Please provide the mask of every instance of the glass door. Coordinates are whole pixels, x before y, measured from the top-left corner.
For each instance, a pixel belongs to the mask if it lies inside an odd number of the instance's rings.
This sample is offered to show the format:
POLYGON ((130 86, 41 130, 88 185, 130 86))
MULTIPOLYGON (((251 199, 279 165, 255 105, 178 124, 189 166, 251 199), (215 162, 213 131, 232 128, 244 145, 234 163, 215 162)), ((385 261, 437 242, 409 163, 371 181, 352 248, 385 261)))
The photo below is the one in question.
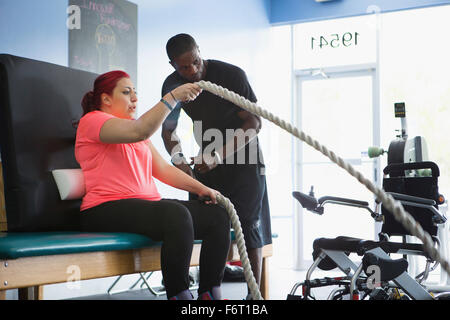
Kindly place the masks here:
MULTIPOLYGON (((366 156, 368 147, 376 144, 378 125, 373 123, 378 117, 373 114, 378 112, 374 102, 375 74, 374 67, 365 70, 341 71, 321 69, 300 73, 297 78, 297 103, 298 109, 297 124, 300 129, 343 158, 369 179, 376 180, 378 163, 366 156)), ((368 239, 374 239, 375 223, 367 210, 332 204, 327 204, 323 215, 317 215, 298 206, 298 216, 297 244, 299 253, 296 260, 296 267, 302 269, 310 265, 312 261, 312 249, 314 240, 321 237, 331 238, 343 235, 368 239)), ((312 188, 317 199, 323 196, 334 196, 366 201, 373 207, 373 195, 354 178, 322 154, 305 143, 300 143, 297 147, 296 175, 298 191, 308 194, 312 188)))

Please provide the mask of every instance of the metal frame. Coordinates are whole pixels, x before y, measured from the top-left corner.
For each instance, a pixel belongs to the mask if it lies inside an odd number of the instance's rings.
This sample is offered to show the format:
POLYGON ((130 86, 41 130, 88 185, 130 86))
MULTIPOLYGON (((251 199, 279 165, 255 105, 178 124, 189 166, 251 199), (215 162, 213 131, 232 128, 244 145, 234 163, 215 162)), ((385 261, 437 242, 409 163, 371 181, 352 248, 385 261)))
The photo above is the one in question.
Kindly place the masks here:
MULTIPOLYGON (((350 260, 346 254, 342 251, 330 250, 322 249, 318 257, 309 268, 304 282, 299 282, 294 285, 289 295, 294 295, 298 288, 306 282, 310 281, 313 272, 324 258, 329 257, 337 266, 340 270, 346 274, 346 278, 351 280, 350 281, 349 293, 350 299, 354 299, 354 295, 357 287, 357 282, 363 272, 363 263, 361 262, 358 266, 350 260)), ((405 271, 396 278, 392 280, 393 286, 401 289, 410 297, 414 300, 432 300, 433 296, 418 282, 405 271)), ((378 247, 367 251, 367 253, 371 253, 379 257, 387 260, 391 260, 390 256, 380 248, 378 247)), ((341 288, 334 288, 328 296, 328 299, 332 299, 338 292, 341 288)))
MULTIPOLYGON (((426 290, 414 279, 405 271, 400 275, 394 279, 392 281, 412 298, 416 300, 432 300, 433 298, 427 290, 426 290)), ((390 260, 389 255, 380 248, 375 248, 367 252, 373 253, 381 258, 390 260)))
MULTIPOLYGON (((120 275, 112 284, 107 290, 107 293, 110 295, 131 291, 142 281, 140 287, 141 289, 145 286, 150 293, 156 296, 160 296, 166 294, 165 289, 161 290, 163 287, 155 287, 150 285, 149 281, 150 277, 154 274, 154 271, 149 272, 142 273, 142 272, 138 273, 139 277, 137 281, 135 281, 133 285, 126 289, 118 290, 112 290, 117 284, 121 279, 124 275, 120 275)), ((189 290, 198 290, 198 283, 196 282, 190 286, 189 290)))
POLYGON ((145 285, 150 292, 151 293, 156 296, 159 296, 164 294, 167 292, 164 290, 160 291, 153 287, 148 283, 149 278, 153 275, 154 271, 143 273, 138 273, 139 277, 137 281, 131 286, 127 289, 117 290, 112 290, 117 284, 121 279, 124 275, 120 275, 112 284, 107 290, 108 295, 112 295, 120 293, 127 292, 135 288, 138 283, 142 281, 141 288, 145 285))

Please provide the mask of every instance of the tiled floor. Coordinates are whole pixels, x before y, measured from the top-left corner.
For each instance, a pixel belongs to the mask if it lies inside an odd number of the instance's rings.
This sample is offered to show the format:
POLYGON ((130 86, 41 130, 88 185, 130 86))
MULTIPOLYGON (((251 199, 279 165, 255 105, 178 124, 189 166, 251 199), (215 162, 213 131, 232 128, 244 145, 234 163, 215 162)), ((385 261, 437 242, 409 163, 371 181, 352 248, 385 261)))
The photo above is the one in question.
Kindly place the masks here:
MULTIPOLYGON (((306 271, 296 271, 291 268, 280 268, 276 263, 271 263, 269 266, 270 273, 269 282, 269 300, 286 300, 288 294, 296 282, 302 281, 305 279, 306 271)), ((137 288, 122 293, 108 294, 106 292, 82 297, 72 298, 78 300, 162 300, 166 299, 165 294, 157 296, 151 293, 146 289, 141 289, 137 288)), ((247 287, 246 283, 240 282, 224 282, 222 286, 223 298, 230 300, 244 300, 247 294, 247 287)), ((315 293, 317 298, 321 299, 325 299, 330 290, 317 290, 315 293)), ((192 292, 195 298, 197 297, 197 293, 194 289, 192 292)), ((322 275, 319 270, 316 275, 318 277, 322 275)))
MULTIPOLYGON (((297 282, 305 281, 306 271, 298 271, 294 270, 289 266, 283 266, 275 261, 269 261, 269 300, 286 300, 287 296, 297 282)), ((90 300, 166 300, 166 295, 156 296, 147 290, 132 290, 122 293, 108 295, 105 291, 99 294, 81 297, 75 299, 90 300)), ((247 285, 243 282, 224 282, 222 286, 223 298, 230 300, 244 300, 247 294, 247 285)), ((327 277, 341 276, 344 274, 337 269, 329 271, 322 271, 317 269, 312 275, 312 279, 327 277)), ((324 287, 311 290, 317 300, 326 300, 328 296, 334 287, 324 287)), ((195 289, 193 292, 194 298, 198 297, 195 289)), ((430 280, 440 280, 437 278, 431 277, 430 280)), ((299 288, 296 294, 301 293, 299 288)))
MULTIPOLYGON (((165 294, 156 296, 145 289, 136 288, 122 293, 108 294, 107 291, 116 278, 111 276, 111 278, 88 280, 79 283, 80 288, 68 287, 67 283, 45 286, 44 289, 44 300, 66 300, 70 299, 77 300, 166 300, 165 294)), ((279 260, 269 260, 269 300, 285 300, 293 287, 295 283, 305 281, 306 271, 298 271, 294 270, 288 265, 281 264, 279 260)), ((244 300, 247 294, 247 285, 243 282, 224 282, 222 288, 223 298, 230 300, 244 300)), ((128 275, 121 279, 120 283, 114 289, 127 289, 137 281, 137 275, 128 275)), ((314 296, 319 300, 325 300, 334 288, 328 287, 313 289, 314 296)), ((312 279, 327 277, 339 276, 343 275, 338 269, 327 272, 316 270, 313 274, 312 279)), ((151 279, 152 285, 157 286, 161 284, 160 274, 156 273, 151 279)), ((17 292, 7 292, 7 299, 17 300, 17 292)), ((195 289, 193 292, 194 298, 198 297, 195 289)), ((298 290, 295 294, 301 294, 298 290)))

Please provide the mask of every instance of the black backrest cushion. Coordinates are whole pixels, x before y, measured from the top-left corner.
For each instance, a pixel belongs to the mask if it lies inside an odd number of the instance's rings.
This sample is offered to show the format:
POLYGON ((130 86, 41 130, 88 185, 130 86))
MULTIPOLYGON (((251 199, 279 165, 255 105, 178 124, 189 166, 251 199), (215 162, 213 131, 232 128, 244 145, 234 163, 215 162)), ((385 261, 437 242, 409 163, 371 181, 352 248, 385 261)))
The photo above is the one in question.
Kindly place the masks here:
POLYGON ((80 200, 61 201, 51 171, 55 169, 72 168, 80 168, 74 157, 74 147, 76 132, 76 124, 82 114, 81 101, 84 94, 91 89, 97 75, 95 74, 44 62, 4 54, 0 56, 0 149, 4 176, 5 196, 8 231, 79 231, 79 214, 80 200))
MULTIPOLYGON (((388 192, 392 192, 429 199, 437 201, 439 196, 438 187, 438 177, 401 177, 387 177, 383 179, 383 189, 388 192)), ((419 223, 426 232, 433 236, 437 235, 438 228, 433 219, 433 214, 429 209, 425 208, 403 205, 404 209, 419 223)), ((395 219, 394 215, 383 206, 382 207, 382 213, 384 216, 384 222, 382 228, 382 232, 392 236, 412 235, 402 224, 395 219)), ((434 206, 438 209, 438 205, 434 206)))

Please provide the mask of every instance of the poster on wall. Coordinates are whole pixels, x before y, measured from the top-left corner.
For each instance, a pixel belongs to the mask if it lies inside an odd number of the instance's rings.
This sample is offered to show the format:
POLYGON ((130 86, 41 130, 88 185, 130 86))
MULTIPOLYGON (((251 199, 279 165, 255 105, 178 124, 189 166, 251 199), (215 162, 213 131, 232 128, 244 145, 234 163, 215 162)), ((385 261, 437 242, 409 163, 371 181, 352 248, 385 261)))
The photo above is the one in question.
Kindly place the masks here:
POLYGON ((69 0, 67 12, 68 14, 67 25, 69 32, 69 67, 99 74, 113 70, 123 70, 127 72, 137 87, 137 5, 128 1, 122 0, 69 0))

